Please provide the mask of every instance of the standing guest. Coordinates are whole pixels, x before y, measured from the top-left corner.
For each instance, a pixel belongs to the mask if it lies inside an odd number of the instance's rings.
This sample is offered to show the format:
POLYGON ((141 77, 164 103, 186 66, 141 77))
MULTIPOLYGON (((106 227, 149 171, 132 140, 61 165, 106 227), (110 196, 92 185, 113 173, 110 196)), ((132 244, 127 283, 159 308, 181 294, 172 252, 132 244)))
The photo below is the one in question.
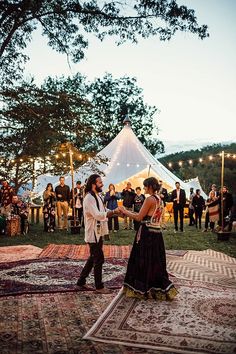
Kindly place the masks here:
POLYGON ((232 194, 231 194, 226 186, 223 186, 222 193, 220 193, 219 197, 220 215, 219 225, 222 226, 222 212, 221 210, 222 206, 221 201, 223 197, 223 215, 224 221, 223 226, 226 226, 225 218, 230 216, 231 209, 233 205, 233 199, 232 194))
POLYGON ((68 185, 65 185, 65 179, 62 175, 59 179, 60 184, 55 188, 55 189, 57 204, 58 228, 61 229, 66 229, 67 231, 67 223, 69 206, 70 198, 70 189, 68 185), (62 225, 62 213, 63 215, 63 228, 62 225))
POLYGON ((193 197, 195 196, 194 190, 195 189, 191 187, 190 189, 189 200, 188 198, 189 206, 188 208, 189 212, 189 226, 193 226, 195 224, 194 215, 194 208, 192 204, 193 197))
MULTIPOLYGON (((74 195, 75 201, 74 199, 75 207, 75 214, 81 226, 82 223, 83 209, 83 190, 82 186, 81 181, 77 181, 76 183, 76 187, 74 189, 74 195)), ((74 210, 73 211, 74 213, 74 210)))
POLYGON ((43 204, 44 224, 44 231, 47 232, 54 232, 55 230, 55 204, 56 196, 54 191, 53 190, 53 185, 50 183, 48 183, 44 192, 43 193, 43 198, 44 204, 43 204))
MULTIPOLYGON (((141 194, 141 188, 139 187, 135 188, 136 194, 134 198, 134 211, 135 213, 139 213, 144 202, 145 198, 144 194, 141 194)), ((139 229, 140 223, 134 219, 134 230, 137 231, 139 229)))
POLYGON ((205 204, 206 206, 205 225, 204 233, 205 232, 207 232, 209 223, 210 223, 210 230, 213 232, 215 228, 215 223, 219 221, 219 197, 216 196, 215 191, 212 190, 209 194, 209 198, 207 200, 205 204))
MULTIPOLYGON (((119 198, 119 194, 115 192, 115 188, 114 184, 111 184, 110 183, 108 193, 107 191, 104 198, 104 202, 106 206, 109 210, 113 210, 117 209, 118 205, 117 201, 119 198)), ((113 222, 111 221, 114 221, 114 230, 115 234, 119 229, 119 227, 118 216, 116 215, 108 219, 108 227, 109 231, 112 231, 113 227, 112 224, 113 222)))
POLYGON ((168 195, 167 188, 166 190, 163 186, 163 184, 162 180, 159 180, 160 189, 159 191, 159 195, 163 203, 163 208, 162 219, 161 224, 163 229, 166 229, 165 217, 166 209, 166 203, 168 200, 168 195))
POLYGON ((203 210, 205 206, 205 201, 201 195, 200 194, 200 189, 196 189, 196 193, 192 200, 192 204, 194 208, 195 216, 195 224, 197 229, 199 223, 199 229, 201 229, 201 221, 203 210))
POLYGON ((183 224, 184 212, 184 208, 186 201, 186 195, 184 190, 180 188, 180 184, 181 183, 177 182, 174 184, 176 185, 176 189, 172 191, 171 198, 172 203, 173 201, 174 219, 175 228, 174 232, 176 233, 178 230, 178 216, 179 214, 180 224, 180 231, 183 232, 183 224))
POLYGON ((119 213, 119 209, 111 210, 107 210, 104 206, 103 202, 99 195, 102 191, 103 183, 101 178, 98 174, 93 174, 88 178, 85 191, 86 194, 84 200, 83 206, 84 212, 85 234, 85 242, 88 243, 90 251, 90 255, 81 273, 77 283, 80 289, 86 290, 86 279, 94 267, 94 275, 96 291, 98 293, 106 294, 110 291, 105 288, 102 279, 102 266, 104 262, 103 245, 103 236, 107 235, 108 231, 107 218, 111 217, 119 213))
POLYGON ((149 194, 150 196, 146 198, 143 205, 138 213, 131 212, 124 207, 120 207, 122 213, 139 222, 141 222, 141 226, 137 232, 135 238, 129 259, 126 273, 124 281, 124 292, 127 297, 135 297, 141 299, 153 298, 156 300, 172 300, 177 294, 177 290, 169 279, 166 267, 166 259, 165 248, 160 226, 162 210, 160 197, 158 196, 159 186, 157 179, 153 177, 151 177, 144 180, 144 184, 145 194, 149 194))
POLYGON ((7 180, 3 179, 1 182, 2 186, 0 190, 0 204, 6 206, 12 203, 12 198, 14 193, 14 189, 8 184, 7 180))
MULTIPOLYGON (((131 183, 129 182, 127 182, 127 184, 126 188, 124 188, 121 194, 121 196, 123 199, 123 206, 125 206, 127 210, 133 211, 133 209, 135 193, 134 189, 131 188, 131 183)), ((129 225, 127 216, 125 216, 124 221, 124 229, 128 229, 132 230, 132 221, 129 217, 129 225)))

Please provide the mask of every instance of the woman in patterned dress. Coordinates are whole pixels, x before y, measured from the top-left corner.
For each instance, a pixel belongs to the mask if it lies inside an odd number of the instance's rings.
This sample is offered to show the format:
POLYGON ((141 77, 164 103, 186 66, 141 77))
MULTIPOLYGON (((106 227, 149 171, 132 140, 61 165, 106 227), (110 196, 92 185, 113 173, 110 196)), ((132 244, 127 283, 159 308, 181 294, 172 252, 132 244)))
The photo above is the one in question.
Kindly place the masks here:
POLYGON ((146 198, 142 207, 138 213, 131 212, 122 207, 120 209, 123 214, 137 221, 142 222, 136 234, 128 263, 127 270, 124 282, 124 292, 127 297, 135 297, 143 299, 152 298, 159 300, 172 300, 178 293, 172 282, 169 279, 166 267, 166 259, 165 248, 160 225, 161 218, 163 209, 161 205, 161 200, 157 193, 158 193, 160 187, 156 178, 151 177, 144 180, 144 184, 145 194, 151 195, 147 198, 146 198))
POLYGON ((44 222, 44 231, 49 232, 54 232, 55 230, 55 192, 53 191, 53 187, 51 183, 48 183, 46 188, 43 194, 44 206, 43 204, 44 222))

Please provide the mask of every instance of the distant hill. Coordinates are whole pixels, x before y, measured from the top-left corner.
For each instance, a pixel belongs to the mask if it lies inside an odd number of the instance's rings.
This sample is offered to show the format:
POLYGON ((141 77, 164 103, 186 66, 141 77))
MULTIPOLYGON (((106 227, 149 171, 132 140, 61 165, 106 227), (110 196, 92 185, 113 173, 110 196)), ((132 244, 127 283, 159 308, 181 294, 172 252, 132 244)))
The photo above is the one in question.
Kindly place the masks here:
MULTIPOLYGON (((212 183, 215 183, 219 188, 221 181, 221 158, 218 154, 222 151, 236 155, 236 143, 229 144, 218 144, 208 145, 199 149, 179 152, 167 155, 157 159, 181 179, 187 180, 198 176, 203 189, 207 193, 212 183), (212 161, 208 159, 211 154, 213 157, 212 161), (203 162, 199 162, 199 158, 203 158, 203 162), (167 164, 170 162, 172 163, 172 168, 167 164), (179 166, 179 161, 182 161, 182 166, 179 166), (189 164, 189 160, 193 161, 192 165, 189 164)), ((224 185, 226 185, 233 194, 236 194, 236 158, 229 158, 225 157, 224 180, 224 185)))

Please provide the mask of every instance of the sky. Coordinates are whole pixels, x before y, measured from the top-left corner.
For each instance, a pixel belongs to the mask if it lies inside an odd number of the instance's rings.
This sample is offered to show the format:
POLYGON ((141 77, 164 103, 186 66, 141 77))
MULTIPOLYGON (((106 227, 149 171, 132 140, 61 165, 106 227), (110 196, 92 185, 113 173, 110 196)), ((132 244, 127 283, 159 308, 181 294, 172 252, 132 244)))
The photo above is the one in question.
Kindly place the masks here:
POLYGON ((97 77, 102 77, 107 72, 118 78, 123 76, 136 77, 138 86, 142 88, 145 102, 158 107, 160 112, 156 117, 159 133, 158 138, 164 142, 166 151, 170 153, 180 150, 184 150, 209 144, 236 141, 236 23, 235 19, 236 7, 236 0, 178 0, 178 4, 183 4, 195 10, 199 24, 208 24, 210 37, 201 41, 195 34, 178 32, 169 42, 162 42, 156 37, 140 40, 137 46, 130 43, 117 47, 114 38, 111 37, 102 42, 91 36, 88 49, 85 54, 86 58, 77 64, 70 63, 69 67, 66 56, 57 53, 48 47, 46 38, 41 36, 40 31, 36 31, 26 53, 31 57, 26 66, 26 74, 34 76, 36 83, 40 84, 48 76, 72 75, 79 72, 85 75, 91 80, 97 77))

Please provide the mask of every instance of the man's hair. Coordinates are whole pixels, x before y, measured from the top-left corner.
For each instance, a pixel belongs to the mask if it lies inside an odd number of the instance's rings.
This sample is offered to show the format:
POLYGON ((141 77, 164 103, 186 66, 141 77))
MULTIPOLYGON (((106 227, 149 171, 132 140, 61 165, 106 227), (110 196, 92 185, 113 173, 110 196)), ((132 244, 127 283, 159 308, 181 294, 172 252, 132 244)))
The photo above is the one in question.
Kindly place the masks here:
POLYGON ((95 184, 96 184, 97 177, 98 178, 100 178, 100 175, 96 174, 91 174, 93 175, 90 175, 87 181, 85 189, 85 193, 91 192, 92 190, 92 185, 95 184))
POLYGON ((180 186, 180 182, 177 181, 176 180, 175 185, 179 184, 180 186))
POLYGON ((59 180, 63 178, 64 179, 66 178, 64 176, 60 176, 59 179, 59 180))
POLYGON ((81 185, 81 181, 78 181, 75 183, 81 185))

